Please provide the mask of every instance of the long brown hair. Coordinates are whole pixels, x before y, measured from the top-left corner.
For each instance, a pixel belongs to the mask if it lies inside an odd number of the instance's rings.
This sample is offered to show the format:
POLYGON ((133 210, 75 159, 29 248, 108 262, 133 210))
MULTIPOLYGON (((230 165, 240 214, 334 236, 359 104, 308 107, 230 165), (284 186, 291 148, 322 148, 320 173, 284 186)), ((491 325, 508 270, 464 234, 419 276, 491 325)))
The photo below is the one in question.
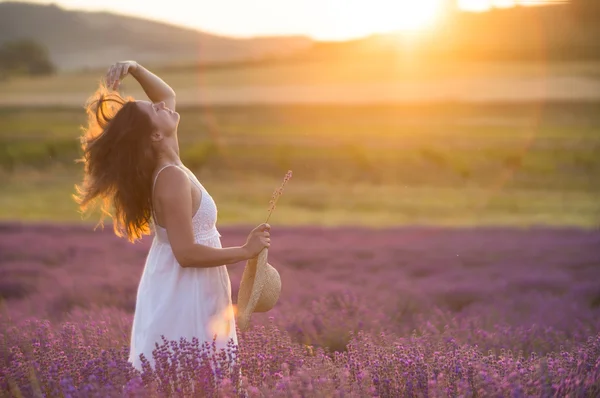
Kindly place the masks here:
POLYGON ((98 225, 103 225, 104 216, 109 215, 113 220, 113 230, 118 237, 126 237, 131 243, 150 233, 150 223, 152 215, 152 177, 156 164, 156 159, 151 140, 151 134, 154 128, 150 118, 131 97, 124 98, 116 92, 110 92, 102 82, 99 88, 86 102, 85 109, 88 116, 87 126, 82 129, 81 143, 83 151, 83 157, 77 161, 84 163, 84 175, 83 184, 75 186, 76 193, 73 197, 80 207, 81 212, 85 213, 92 205, 96 206, 99 200, 102 215, 98 225), (114 214, 110 211, 112 206, 114 214))

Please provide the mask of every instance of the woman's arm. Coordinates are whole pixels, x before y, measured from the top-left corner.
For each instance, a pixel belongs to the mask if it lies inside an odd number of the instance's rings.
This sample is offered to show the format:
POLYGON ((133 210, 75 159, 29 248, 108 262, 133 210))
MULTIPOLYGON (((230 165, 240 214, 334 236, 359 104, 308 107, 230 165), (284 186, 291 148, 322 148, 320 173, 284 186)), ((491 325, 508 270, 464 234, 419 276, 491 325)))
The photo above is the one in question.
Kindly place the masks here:
POLYGON ((257 256, 262 249, 270 246, 269 231, 270 227, 266 224, 262 224, 251 232, 246 243, 242 246, 223 248, 215 248, 195 243, 192 224, 192 200, 190 192, 191 186, 188 176, 182 171, 175 167, 168 167, 160 173, 156 183, 155 192, 155 202, 161 210, 161 222, 166 229, 169 241, 175 257, 178 262, 182 267, 205 268, 231 264, 250 259, 257 256))
POLYGON ((117 90, 121 82, 129 73, 137 80, 148 97, 154 103, 164 101, 166 106, 171 110, 175 110, 176 102, 176 95, 173 89, 159 77, 151 72, 141 65, 134 61, 122 61, 112 65, 107 72, 106 81, 107 87, 117 90))
POLYGON ((173 89, 159 77, 151 72, 141 65, 136 63, 137 67, 130 74, 138 81, 148 97, 153 103, 164 101, 166 106, 171 110, 175 110, 176 102, 176 95, 173 89))

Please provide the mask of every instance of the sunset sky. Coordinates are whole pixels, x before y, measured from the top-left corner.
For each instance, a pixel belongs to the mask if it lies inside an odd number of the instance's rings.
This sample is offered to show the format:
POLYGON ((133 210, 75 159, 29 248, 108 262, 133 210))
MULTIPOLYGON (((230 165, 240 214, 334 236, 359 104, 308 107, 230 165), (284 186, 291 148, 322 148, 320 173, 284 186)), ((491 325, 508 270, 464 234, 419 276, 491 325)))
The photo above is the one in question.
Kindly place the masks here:
MULTIPOLYGON (((435 27, 435 22, 443 16, 444 4, 448 4, 448 0, 229 0, 207 1, 171 0, 28 0, 32 2, 57 4, 67 9, 101 10, 153 19, 195 28, 211 33, 237 37, 301 34, 320 40, 343 40, 364 36, 369 34, 402 30, 419 31, 435 27)), ((461 9, 471 11, 485 11, 495 7, 507 7, 557 1, 552 0, 458 0, 458 4, 461 9)))

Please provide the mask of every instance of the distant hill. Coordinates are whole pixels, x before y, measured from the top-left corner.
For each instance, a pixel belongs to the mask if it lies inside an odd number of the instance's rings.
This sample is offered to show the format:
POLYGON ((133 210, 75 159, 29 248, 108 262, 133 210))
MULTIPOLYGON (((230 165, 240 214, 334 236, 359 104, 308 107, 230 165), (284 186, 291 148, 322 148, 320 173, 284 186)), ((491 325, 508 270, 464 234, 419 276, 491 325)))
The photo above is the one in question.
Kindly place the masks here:
POLYGON ((206 63, 235 61, 268 57, 281 57, 312 46, 312 40, 301 36, 236 39, 209 34, 200 31, 143 19, 102 12, 69 11, 54 5, 46 5, 16 2, 1 2, 0 7, 0 44, 6 41, 21 38, 31 38, 43 44, 48 48, 53 62, 61 69, 74 69, 103 67, 118 60, 127 59, 134 59, 159 65, 178 63, 206 63))

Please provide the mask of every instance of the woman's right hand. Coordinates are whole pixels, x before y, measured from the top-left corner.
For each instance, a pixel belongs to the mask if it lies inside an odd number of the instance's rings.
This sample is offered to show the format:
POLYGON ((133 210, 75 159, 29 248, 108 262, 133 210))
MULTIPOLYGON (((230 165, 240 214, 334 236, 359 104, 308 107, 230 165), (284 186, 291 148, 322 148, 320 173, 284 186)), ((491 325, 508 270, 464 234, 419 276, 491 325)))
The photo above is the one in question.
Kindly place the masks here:
POLYGON ((110 66, 106 74, 105 81, 106 79, 106 86, 111 89, 116 90, 119 88, 120 83, 127 75, 132 73, 136 70, 138 66, 137 62, 133 61, 122 61, 114 64, 110 66))
POLYGON ((247 251, 249 258, 253 258, 257 256, 265 248, 270 247, 270 228, 271 228, 269 224, 265 223, 261 224, 251 231, 243 248, 247 251))

